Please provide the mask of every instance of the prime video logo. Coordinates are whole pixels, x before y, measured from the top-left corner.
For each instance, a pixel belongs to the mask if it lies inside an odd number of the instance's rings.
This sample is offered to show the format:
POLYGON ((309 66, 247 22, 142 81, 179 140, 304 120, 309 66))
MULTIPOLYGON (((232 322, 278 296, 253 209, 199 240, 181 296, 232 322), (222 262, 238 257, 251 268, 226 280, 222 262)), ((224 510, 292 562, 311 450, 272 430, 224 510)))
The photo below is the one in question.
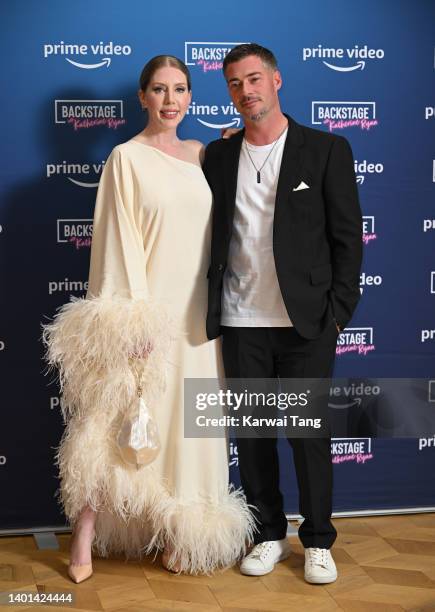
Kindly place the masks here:
POLYGON ((101 175, 105 163, 105 159, 100 163, 85 164, 77 163, 69 163, 64 160, 62 163, 48 163, 46 166, 46 177, 51 178, 54 176, 65 176, 72 183, 80 187, 87 188, 94 188, 98 187, 99 181, 90 181, 92 182, 77 180, 83 176, 87 177, 93 174, 97 176, 101 175), (79 178, 72 178, 72 175, 79 178))
POLYGON ((229 446, 229 467, 233 466, 238 467, 239 463, 238 458, 238 449, 236 443, 232 441, 230 441, 229 446))
POLYGON ((76 281, 65 278, 64 280, 58 281, 48 281, 48 294, 52 295, 59 292, 68 292, 70 293, 88 291, 88 281, 76 281))
POLYGON ((241 120, 238 112, 233 103, 218 105, 209 105, 192 102, 188 108, 187 115, 195 117, 197 121, 206 127, 214 129, 235 128, 239 128, 241 120), (214 119, 214 121, 207 120, 209 117, 214 119), (223 120, 219 120, 220 116, 223 120))
POLYGON ((205 72, 221 70, 223 66, 223 61, 226 55, 236 46, 245 43, 237 42, 203 42, 185 41, 185 64, 188 66, 199 66, 205 72))
POLYGON ((363 130, 369 131, 373 127, 378 125, 378 121, 376 118, 376 103, 373 101, 312 101, 312 125, 326 125, 330 132, 339 129, 344 129, 352 127, 358 127, 363 130))
POLYGON ((55 410, 53 409, 57 408, 61 407, 61 401, 59 396, 51 396, 49 402, 50 400, 50 410, 55 410))
POLYGON ((427 448, 431 448, 435 450, 435 435, 431 438, 419 438, 418 445, 418 451, 420 451, 427 448))
POLYGON ((363 398, 372 398, 380 395, 381 389, 379 385, 369 385, 361 382, 359 383, 350 383, 349 385, 335 386, 330 388, 330 400, 328 403, 329 407, 335 409, 347 409, 361 406, 363 398))
POLYGON ((61 56, 72 65, 78 68, 88 70, 101 68, 110 66, 112 57, 121 56, 129 56, 132 52, 132 48, 128 45, 124 45, 116 44, 112 41, 106 42, 101 41, 95 44, 71 44, 61 41, 58 43, 48 43, 43 45, 43 55, 44 59, 54 56, 61 56), (95 58, 98 56, 104 56, 98 62, 87 61, 76 61, 66 56, 74 56, 86 59, 95 58))
POLYGON ((365 159, 361 161, 354 160, 354 168, 356 176, 356 182, 361 185, 364 183, 366 173, 367 174, 380 174, 384 172, 384 167, 382 163, 368 163, 365 159))
POLYGON ((382 284, 383 280, 381 275, 369 275, 364 272, 363 271, 360 275, 360 293, 362 294, 365 287, 367 286, 371 287, 372 286, 379 286, 382 284))
POLYGON ((320 44, 316 47, 307 47, 302 49, 302 57, 304 62, 313 59, 320 59, 325 66, 332 70, 344 73, 352 72, 356 70, 364 70, 367 60, 383 59, 385 54, 383 49, 376 49, 370 48, 366 45, 361 46, 355 45, 351 48, 338 48, 324 47, 320 44), (351 65, 343 65, 335 62, 343 59, 352 62, 351 65))

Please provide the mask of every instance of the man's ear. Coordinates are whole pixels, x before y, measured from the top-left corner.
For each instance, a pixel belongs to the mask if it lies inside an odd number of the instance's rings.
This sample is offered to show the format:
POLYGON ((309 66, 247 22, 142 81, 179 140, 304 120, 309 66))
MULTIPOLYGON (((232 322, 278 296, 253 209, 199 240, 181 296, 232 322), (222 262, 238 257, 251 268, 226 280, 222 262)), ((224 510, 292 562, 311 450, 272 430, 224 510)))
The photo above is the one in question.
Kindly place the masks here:
POLYGON ((279 91, 277 90, 281 89, 282 83, 282 78, 280 73, 279 70, 275 70, 273 76, 273 78, 275 86, 276 91, 279 91))

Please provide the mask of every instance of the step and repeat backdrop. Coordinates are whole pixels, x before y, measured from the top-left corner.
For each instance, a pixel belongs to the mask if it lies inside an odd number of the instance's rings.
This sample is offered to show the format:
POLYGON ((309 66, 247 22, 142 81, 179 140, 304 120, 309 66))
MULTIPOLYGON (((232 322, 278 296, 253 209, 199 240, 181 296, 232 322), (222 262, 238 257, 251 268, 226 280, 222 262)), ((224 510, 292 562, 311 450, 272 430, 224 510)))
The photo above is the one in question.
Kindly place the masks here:
MULTIPOLYGON (((181 57, 192 71, 193 99, 179 135, 207 142, 219 137, 222 127, 241 127, 241 119, 230 100, 221 71, 223 57, 239 42, 257 42, 275 51, 283 78, 281 105, 299 123, 345 136, 351 144, 364 219, 364 262, 360 281, 362 298, 349 328, 339 336, 335 374, 341 381, 331 397, 330 407, 348 415, 381 394, 382 377, 422 379, 418 394, 429 412, 435 408, 435 321, 435 31, 435 5, 432 1, 311 0, 301 3, 281 1, 157 2, 102 0, 66 2, 50 0, 21 0, 1 4, 2 149, 0 219, 1 285, 0 324, 1 401, 0 468, 3 496, 0 508, 0 530, 65 524, 55 496, 58 483, 53 460, 63 428, 56 383, 45 372, 40 328, 70 296, 83 296, 86 291, 95 197, 100 175, 111 148, 138 133, 145 124, 137 97, 138 77, 145 62, 156 54, 167 53, 181 57)), ((377 438, 368 427, 336 434, 332 441, 335 481, 334 511, 362 511, 435 507, 435 431, 404 438, 377 438)), ((298 513, 297 489, 290 446, 281 440, 282 489, 288 513, 298 513)), ((232 480, 238 483, 236 443, 229 444, 232 480)), ((412 416, 414 405, 411 395, 406 411, 412 416)))

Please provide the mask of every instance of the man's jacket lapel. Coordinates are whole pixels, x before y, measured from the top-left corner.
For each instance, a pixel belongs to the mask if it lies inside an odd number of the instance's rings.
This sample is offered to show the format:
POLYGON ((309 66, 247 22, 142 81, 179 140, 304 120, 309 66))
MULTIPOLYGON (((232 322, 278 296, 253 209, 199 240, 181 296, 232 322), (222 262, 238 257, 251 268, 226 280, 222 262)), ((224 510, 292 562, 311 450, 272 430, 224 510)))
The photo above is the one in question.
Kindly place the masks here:
POLYGON ((303 161, 303 151, 304 137, 300 126, 287 115, 286 116, 289 122, 289 127, 284 147, 276 193, 275 208, 275 216, 281 207, 289 205, 289 194, 294 187, 299 183, 303 161))
POLYGON ((237 182, 239 161, 240 151, 244 136, 245 130, 243 129, 228 140, 228 145, 225 149, 223 164, 224 164, 225 190, 226 198, 227 218, 231 229, 232 228, 234 213, 237 188, 237 182))

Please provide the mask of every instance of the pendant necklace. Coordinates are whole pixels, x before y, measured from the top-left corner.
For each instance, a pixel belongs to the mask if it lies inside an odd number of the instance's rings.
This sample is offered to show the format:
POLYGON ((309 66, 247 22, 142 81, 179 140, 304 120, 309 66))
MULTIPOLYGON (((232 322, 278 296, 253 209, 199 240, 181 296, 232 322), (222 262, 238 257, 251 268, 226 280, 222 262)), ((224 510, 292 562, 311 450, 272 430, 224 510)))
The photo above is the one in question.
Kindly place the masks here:
POLYGON ((261 183, 261 172, 273 151, 277 143, 281 137, 288 128, 288 123, 287 125, 278 137, 274 142, 272 147, 263 163, 260 168, 257 168, 250 154, 247 141, 245 139, 245 149, 253 166, 256 171, 257 179, 257 184, 261 183))

